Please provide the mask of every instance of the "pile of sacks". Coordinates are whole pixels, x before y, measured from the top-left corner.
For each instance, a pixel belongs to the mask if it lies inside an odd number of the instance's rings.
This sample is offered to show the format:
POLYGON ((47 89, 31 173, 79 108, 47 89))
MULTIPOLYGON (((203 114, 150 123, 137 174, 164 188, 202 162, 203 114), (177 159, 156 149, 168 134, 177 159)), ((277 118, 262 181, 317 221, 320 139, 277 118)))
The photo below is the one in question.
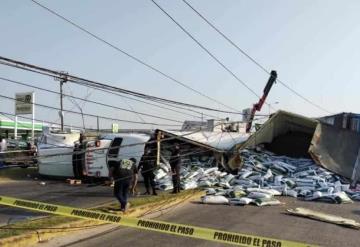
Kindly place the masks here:
MULTIPOLYGON (((226 172, 220 172, 217 167, 214 167, 214 163, 208 161, 204 162, 198 161, 193 162, 187 162, 182 164, 181 171, 181 186, 180 186, 182 190, 192 189, 202 187, 210 187, 215 186, 216 182, 219 180, 220 176, 224 176, 229 174, 226 172)), ((171 170, 169 163, 163 159, 163 161, 155 172, 155 180, 157 189, 162 190, 168 190, 173 189, 173 185, 172 181, 171 170)))
MULTIPOLYGON (((203 188, 207 188, 206 195, 202 197, 202 202, 209 204, 220 204, 241 205, 254 204, 258 206, 273 205, 281 204, 282 203, 274 197, 282 195, 285 196, 298 197, 303 200, 312 201, 325 201, 335 203, 349 203, 353 200, 360 200, 360 191, 353 191, 349 189, 349 183, 341 177, 319 166, 309 159, 299 158, 291 158, 284 156, 278 156, 266 151, 260 152, 256 152, 252 150, 242 150, 240 155, 244 163, 242 168, 237 175, 219 171, 217 167, 207 167, 201 164, 190 164, 183 167, 181 174, 181 189, 203 188)), ((169 175, 170 169, 168 165, 162 164, 159 170, 156 171, 156 179, 159 189, 165 190, 172 189, 172 182, 171 175, 169 175)))

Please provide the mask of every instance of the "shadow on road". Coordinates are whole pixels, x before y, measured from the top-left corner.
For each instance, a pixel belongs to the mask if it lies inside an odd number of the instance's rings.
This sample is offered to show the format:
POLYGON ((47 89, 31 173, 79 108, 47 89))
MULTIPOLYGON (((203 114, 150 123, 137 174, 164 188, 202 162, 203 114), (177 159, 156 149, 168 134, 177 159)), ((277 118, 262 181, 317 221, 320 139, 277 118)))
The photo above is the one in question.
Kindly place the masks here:
POLYGON ((59 194, 68 197, 112 197, 112 196, 111 192, 107 193, 103 192, 96 192, 90 191, 80 192, 64 191, 66 192, 60 191, 57 191, 53 192, 50 193, 54 194, 59 194))
POLYGON ((0 169, 0 182, 2 181, 6 182, 7 181, 12 181, 31 180, 32 177, 37 177, 37 169, 32 167, 33 168, 23 168, 15 167, 17 168, 0 169))

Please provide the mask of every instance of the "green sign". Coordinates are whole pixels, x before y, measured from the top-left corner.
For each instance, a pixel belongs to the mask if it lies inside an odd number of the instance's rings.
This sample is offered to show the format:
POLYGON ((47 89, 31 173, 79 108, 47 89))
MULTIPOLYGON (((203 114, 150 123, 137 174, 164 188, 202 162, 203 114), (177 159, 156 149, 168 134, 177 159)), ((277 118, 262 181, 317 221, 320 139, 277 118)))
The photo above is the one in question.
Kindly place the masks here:
MULTIPOLYGON (((15 122, 13 121, 0 120, 0 129, 14 129, 15 127, 15 122)), ((30 122, 24 122, 20 121, 17 123, 17 127, 18 129, 27 130, 31 130, 32 128, 32 123, 30 122)), ((35 123, 35 125, 34 127, 36 131, 41 131, 43 127, 44 126, 40 123, 35 123)))
POLYGON ((118 124, 114 123, 112 125, 112 132, 114 133, 118 133, 119 128, 118 124))

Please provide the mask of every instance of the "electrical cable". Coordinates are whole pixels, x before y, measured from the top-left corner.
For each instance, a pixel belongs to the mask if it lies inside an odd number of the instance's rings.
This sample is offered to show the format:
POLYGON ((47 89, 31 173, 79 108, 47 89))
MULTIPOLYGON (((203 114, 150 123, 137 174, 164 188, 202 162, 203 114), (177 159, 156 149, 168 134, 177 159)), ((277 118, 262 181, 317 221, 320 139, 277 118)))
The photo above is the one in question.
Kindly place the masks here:
MULTIPOLYGON (((103 148, 98 148, 93 151, 99 151, 111 149, 128 147, 130 146, 143 145, 148 144, 155 143, 158 141, 154 140, 156 141, 150 141, 137 143, 124 145, 114 146, 103 148)), ((199 132, 197 131, 189 133, 188 133, 181 135, 178 136, 165 138, 161 139, 161 142, 177 139, 180 137, 186 136, 192 134, 199 132)), ((65 153, 60 153, 45 155, 44 155, 39 156, 45 158, 48 157, 55 157, 72 154, 69 152, 63 152, 65 153)), ((79 155, 80 154, 85 154, 85 153, 90 150, 81 150, 77 151, 74 151, 71 153, 79 155)), ((66 146, 49 145, 54 147, 63 148, 74 149, 74 147, 66 146)), ((222 133, 224 132, 215 132, 209 137, 214 136, 222 133)), ((106 155, 102 156, 97 156, 100 157, 105 157, 106 155)), ((2 152, 5 153, 7 152, 2 152)), ((145 152, 140 152, 143 153, 145 152)))
POLYGON ((130 95, 141 98, 161 103, 164 102, 172 104, 195 108, 222 113, 243 115, 245 114, 237 111, 227 111, 208 107, 177 101, 159 97, 133 91, 125 89, 94 81, 67 74, 53 70, 38 66, 18 61, 0 56, 0 64, 37 73, 55 78, 62 80, 66 77, 66 80, 73 83, 89 87, 100 88, 106 91, 111 92, 117 92, 130 95))
MULTIPOLYGON (((198 117, 190 114, 174 110, 161 106, 151 103, 140 100, 122 95, 119 93, 114 92, 103 89, 88 85, 89 86, 79 84, 78 85, 86 87, 88 87, 101 91, 118 96, 130 99, 136 101, 155 106, 164 109, 172 110, 172 111, 181 113, 189 116, 198 117)), ((0 61, 0 64, 7 66, 12 67, 23 70, 36 73, 47 76, 52 77, 56 79, 61 79, 61 77, 57 75, 54 75, 40 71, 23 67, 20 67, 15 64, 7 62, 0 61)), ((186 110, 201 114, 203 113, 199 112, 198 112, 194 110, 180 107, 175 105, 171 105, 163 102, 163 104, 168 105, 172 107, 186 110)), ((149 99, 143 98, 147 101, 149 99)), ((208 115, 206 115, 212 117, 214 116, 208 115)), ((231 114, 230 111, 229 114, 231 114)))
MULTIPOLYGON (((200 129, 195 131, 186 133, 182 135, 179 135, 161 139, 162 142, 165 141, 171 140, 178 139, 181 137, 184 137, 188 135, 194 134, 198 132, 202 132, 203 130, 200 129)), ((126 145, 122 145, 110 147, 111 148, 116 148, 120 147, 122 148, 132 146, 149 144, 158 142, 155 140, 153 141, 151 141, 136 143, 126 145)), ((51 157, 56 156, 69 155, 69 152, 65 152, 67 153, 60 153, 48 155, 46 155, 46 157, 51 157)), ((87 152, 82 150, 80 151, 75 151, 74 154, 82 154, 87 152)), ((224 132, 215 132, 211 135, 213 136, 219 134, 224 134, 224 132)), ((67 148, 72 149, 75 147, 71 147, 57 146, 60 148, 67 148)), ((98 148, 97 151, 103 150, 107 150, 110 148, 98 148)), ((218 152, 220 151, 218 150, 217 150, 218 152)), ((41 156, 44 157, 45 157, 45 156, 41 156)))
POLYGON ((165 73, 161 71, 153 66, 138 58, 128 52, 127 52, 115 45, 109 42, 97 35, 93 33, 81 26, 77 24, 73 21, 68 18, 67 18, 42 4, 37 1, 33 0, 31 0, 33 3, 42 8, 61 19, 75 27, 83 32, 84 32, 97 40, 109 46, 119 52, 125 55, 135 61, 141 64, 155 72, 172 81, 208 99, 229 109, 231 109, 237 111, 236 109, 221 102, 195 89, 184 83, 165 73))
MULTIPOLYGON (((166 126, 173 126, 173 127, 177 126, 177 127, 182 125, 165 124, 161 124, 148 122, 144 123, 143 122, 135 121, 128 120, 115 118, 98 115, 96 115, 88 113, 82 113, 70 110, 63 109, 62 111, 65 112, 87 116, 96 118, 98 117, 102 119, 105 119, 115 121, 131 123, 146 125, 166 126)), ((38 106, 50 109, 57 110, 62 110, 59 108, 55 107, 41 104, 37 103, 31 103, 34 104, 36 106, 38 106)), ((3 95, 0 94, 0 97, 15 101, 22 101, 15 99, 17 98, 10 97, 3 95)))
MULTIPOLYGON (((62 96, 83 101, 111 108, 118 110, 120 110, 138 114, 151 117, 175 122, 182 123, 181 121, 168 118, 165 118, 145 113, 132 110, 130 110, 116 106, 107 104, 100 102, 79 97, 63 93, 62 96)), ((12 83, 29 87, 43 91, 44 91, 55 94, 60 95, 60 93, 55 91, 28 84, 23 82, 17 81, 2 77, 0 77, 1 80, 7 81, 12 83)))
MULTIPOLYGON (((226 35, 220 30, 212 23, 202 14, 191 5, 188 1, 184 0, 181 0, 189 7, 201 18, 218 33, 234 47, 241 53, 251 61, 263 71, 267 74, 271 75, 270 71, 268 70, 251 56, 244 50, 242 49, 226 35)), ((319 109, 325 112, 330 113, 332 113, 331 112, 322 107, 308 99, 293 89, 284 82, 279 79, 277 79, 278 82, 293 93, 304 100, 305 101, 319 109)))
POLYGON ((259 99, 261 97, 252 89, 242 80, 233 72, 222 62, 211 52, 200 42, 191 34, 178 22, 164 9, 155 1, 154 0, 150 0, 168 17, 185 33, 202 49, 211 57, 222 67, 233 77, 241 84, 246 88, 254 95, 259 99))
MULTIPOLYGON (((125 96, 118 93, 112 92, 111 92, 104 90, 104 92, 116 95, 117 96, 121 97, 135 101, 143 103, 147 105, 150 105, 163 109, 178 113, 188 116, 196 118, 202 118, 199 116, 193 115, 188 113, 179 111, 172 109, 159 105, 149 102, 147 102, 137 99, 125 96)), ((17 84, 30 87, 41 90, 46 91, 53 93, 60 94, 59 92, 54 91, 47 89, 31 85, 23 82, 17 81, 2 77, 0 77, 0 79, 11 82, 15 84, 17 84)), ((172 107, 194 112, 199 114, 203 114, 203 113, 195 111, 191 109, 184 108, 177 106, 171 105, 166 103, 162 103, 172 107)), ((204 114, 204 115, 212 117, 215 117, 210 115, 204 114)), ((77 97, 75 98, 81 100, 81 98, 77 97)), ((100 89, 96 89, 100 91, 102 90, 100 89)), ((46 75, 49 76, 51 75, 46 75)), ((88 87, 91 88, 93 87, 88 87)))
MULTIPOLYGON (((163 106, 148 102, 126 96, 119 93, 106 90, 100 88, 96 88, 91 86, 87 86, 81 85, 80 86, 93 88, 99 91, 102 91, 106 93, 112 94, 116 96, 122 97, 128 99, 157 107, 163 109, 179 113, 196 118, 201 118, 201 117, 187 113, 168 108, 163 106)), ((199 114, 200 115, 209 116, 207 117, 217 118, 216 116, 208 114, 191 109, 183 107, 177 105, 173 105, 169 103, 163 102, 161 104, 169 106, 177 109, 181 109, 199 114)), ((148 99, 144 99, 147 100, 148 100, 152 102, 156 102, 148 99)))
MULTIPOLYGON (((161 140, 162 142, 165 141, 178 139, 182 137, 185 137, 189 135, 195 134, 195 133, 203 131, 202 129, 190 132, 186 132, 185 134, 181 135, 174 136, 162 139, 161 140)), ((152 141, 151 141, 136 143, 124 145, 121 145, 112 147, 112 148, 123 147, 127 147, 140 145, 156 143, 157 141, 156 140, 152 141)), ((63 148, 74 149, 74 147, 72 146, 63 146, 52 144, 46 144, 54 147, 63 148)), ((62 153, 58 154, 48 155, 46 156, 54 156, 67 155, 70 153, 68 152, 66 153, 62 153)), ((8 116, 15 116, 15 114, 8 113, 4 112, 0 112, 0 114, 2 114, 8 116)), ((54 123, 42 120, 34 119, 37 121, 42 121, 46 123, 50 123, 54 124, 54 123)), ((105 150, 109 148, 102 148, 100 149, 96 149, 99 150, 105 150)), ((74 153, 80 154, 84 152, 82 151, 80 152, 76 152, 74 153)), ((76 126, 69 125, 65 125, 65 126, 76 127, 76 126)), ((260 118, 255 119, 253 120, 258 120, 264 118, 262 117, 260 118)), ((29 119, 33 119, 31 118, 24 117, 22 118, 29 119)), ((77 127, 80 129, 82 129, 82 127, 77 127)), ((222 123, 215 125, 217 126, 221 124, 222 123)), ((217 132, 214 132, 215 135, 217 132)), ((218 132, 220 133, 222 133, 223 132, 218 132)))
MULTIPOLYGON (((47 157, 51 155, 39 155, 41 156, 26 156, 26 158, 22 157, 12 158, 5 159, 7 158, 0 158, 0 161, 6 161, 17 162, 19 162, 17 163, 30 161, 30 159, 34 160, 38 160, 43 158, 47 158, 47 157)), ((180 157, 187 157, 195 154, 199 154, 213 152, 209 150, 196 150, 187 153, 181 154, 180 157)), ((62 165, 68 165, 64 163, 60 163, 58 162, 68 161, 68 159, 62 159, 64 160, 59 159, 61 160, 51 161, 47 161, 46 164, 41 164, 46 166, 51 165, 57 166, 62 165)), ((92 161, 99 160, 108 157, 108 154, 103 154, 105 155, 101 155, 94 157, 91 158, 92 161)), ((150 157, 155 159, 151 159, 147 160, 150 161, 154 162, 157 160, 154 158, 158 156, 150 156, 142 155, 145 157, 150 157)), ((87 158, 85 156, 84 158, 72 159, 72 161, 82 161, 87 158)), ((142 154, 145 152, 133 152, 134 156, 136 156, 136 154, 142 154)), ((62 156, 64 155, 58 154, 54 155, 50 156, 53 157, 57 157, 62 156)), ((80 152, 83 153, 92 152, 92 150, 88 150, 80 152)), ((80 154, 76 152, 69 153, 71 152, 67 153, 66 154, 66 155, 75 154, 75 153, 80 154)), ((145 172, 149 170, 144 170, 144 172, 145 172)), ((23 151, 26 152, 26 150, 23 151)))

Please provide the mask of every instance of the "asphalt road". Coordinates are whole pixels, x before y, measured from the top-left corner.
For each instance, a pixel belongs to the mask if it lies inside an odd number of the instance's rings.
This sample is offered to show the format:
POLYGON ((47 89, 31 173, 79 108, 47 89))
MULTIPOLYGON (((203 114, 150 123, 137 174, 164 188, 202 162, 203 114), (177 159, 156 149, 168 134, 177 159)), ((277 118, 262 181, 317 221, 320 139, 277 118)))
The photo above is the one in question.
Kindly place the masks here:
MULTIPOLYGON (((78 185, 70 185, 65 182, 65 180, 53 180, 38 178, 36 181, 34 176, 29 178, 22 178, 18 180, 1 182, 0 187, 0 195, 19 198, 66 205, 78 207, 91 207, 105 203, 115 201, 112 195, 112 188, 107 186, 90 186, 86 184, 78 185), (45 185, 41 185, 40 182, 45 182, 45 185)), ((3 225, 9 222, 13 222, 33 217, 41 216, 46 214, 33 212, 26 210, 19 209, 2 206, 0 206, 0 225, 3 225)))
MULTIPOLYGON (((156 219, 167 221, 218 229, 246 234, 256 235, 273 238, 303 242, 310 244, 317 244, 323 246, 359 246, 360 236, 360 231, 300 217, 291 216, 284 213, 286 208, 305 207, 354 219, 360 222, 360 203, 338 205, 316 202, 304 202, 291 198, 279 198, 286 205, 265 207, 247 206, 205 205, 194 202, 189 203, 181 207, 177 208, 156 219)), ((106 247, 111 246, 188 246, 224 246, 221 244, 207 241, 175 236, 154 232, 121 227, 109 229, 87 230, 71 234, 61 238, 57 238, 45 244, 39 244, 39 247, 51 246, 94 247, 102 246, 106 247)))

